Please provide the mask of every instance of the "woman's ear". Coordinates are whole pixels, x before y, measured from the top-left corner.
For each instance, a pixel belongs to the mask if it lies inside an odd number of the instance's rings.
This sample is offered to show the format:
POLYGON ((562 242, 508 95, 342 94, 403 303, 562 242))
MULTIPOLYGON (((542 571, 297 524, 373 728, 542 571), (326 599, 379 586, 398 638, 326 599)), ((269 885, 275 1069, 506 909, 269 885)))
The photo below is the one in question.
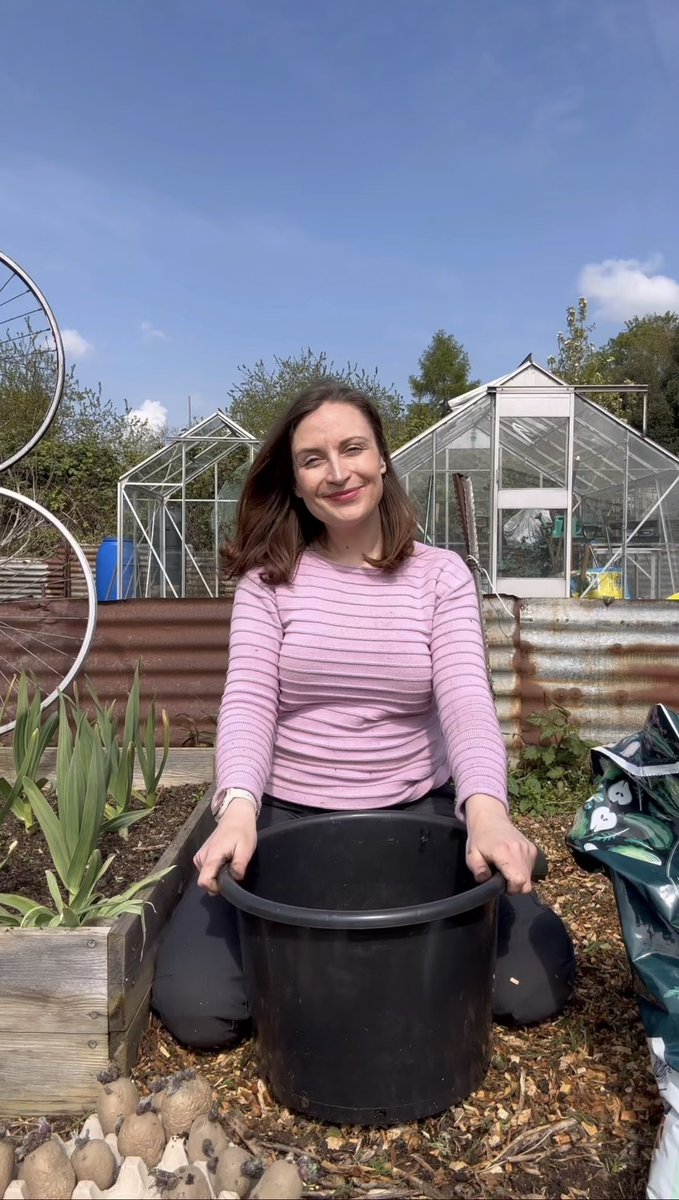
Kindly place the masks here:
POLYGON ((386 472, 386 464, 382 458, 380 460, 380 472, 383 476, 386 472))

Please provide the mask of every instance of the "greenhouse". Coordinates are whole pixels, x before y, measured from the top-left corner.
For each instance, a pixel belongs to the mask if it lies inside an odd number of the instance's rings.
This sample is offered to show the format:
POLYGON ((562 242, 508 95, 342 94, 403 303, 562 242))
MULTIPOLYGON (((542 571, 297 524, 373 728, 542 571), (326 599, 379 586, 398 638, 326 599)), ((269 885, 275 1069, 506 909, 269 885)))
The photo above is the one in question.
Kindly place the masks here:
POLYGON ((223 412, 219 411, 192 425, 186 432, 123 475, 118 486, 118 526, 116 546, 118 597, 214 597, 220 594, 219 546, 233 532, 236 507, 247 472, 260 443, 223 412))
POLYGON ((472 480, 479 558, 487 589, 521 597, 621 597, 644 600, 671 597, 679 590, 679 459, 600 406, 580 389, 571 387, 528 358, 516 371, 451 401, 451 413, 392 455, 395 467, 420 514, 420 539, 427 543, 467 553, 456 497, 454 476, 460 472, 472 480))

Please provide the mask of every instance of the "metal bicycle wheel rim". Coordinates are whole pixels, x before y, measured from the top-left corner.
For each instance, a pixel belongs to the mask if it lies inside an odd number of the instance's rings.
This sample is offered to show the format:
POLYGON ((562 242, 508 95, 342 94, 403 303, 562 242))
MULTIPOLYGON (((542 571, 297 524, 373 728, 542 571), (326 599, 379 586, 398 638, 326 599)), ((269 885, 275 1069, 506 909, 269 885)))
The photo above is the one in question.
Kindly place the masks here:
POLYGON ((39 427, 25 444, 4 461, 0 463, 0 471, 7 469, 22 459, 40 440, 51 424, 56 414, 63 395, 65 380, 65 360, 62 337, 52 310, 42 292, 24 270, 8 256, 0 251, 0 263, 15 273, 40 304, 50 327, 51 334, 54 339, 57 361, 56 383, 53 396, 46 414, 39 427))
MULTIPOLYGON (((55 528, 75 555, 82 571, 86 586, 88 611, 86 626, 81 645, 72 664, 57 685, 42 702, 43 709, 49 706, 68 686, 78 673, 87 654, 93 637, 96 625, 97 604, 94 580, 88 561, 81 547, 73 536, 60 520, 36 501, 13 491, 0 487, 0 497, 25 505, 40 516, 49 524, 55 528)), ((12 720, 0 726, 0 735, 10 732, 14 727, 16 721, 12 720)))

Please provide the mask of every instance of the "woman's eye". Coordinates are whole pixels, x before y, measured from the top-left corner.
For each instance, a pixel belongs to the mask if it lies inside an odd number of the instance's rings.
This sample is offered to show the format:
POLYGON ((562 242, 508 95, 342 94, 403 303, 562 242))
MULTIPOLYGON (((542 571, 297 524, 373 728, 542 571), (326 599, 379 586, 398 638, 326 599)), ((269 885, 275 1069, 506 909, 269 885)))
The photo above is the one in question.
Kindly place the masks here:
POLYGON ((354 445, 347 448, 347 453, 353 454, 357 453, 361 453, 365 448, 359 445, 354 445))
POLYGON ((310 458, 304 461, 303 464, 304 467, 314 467, 320 464, 320 458, 314 457, 316 458, 310 458))

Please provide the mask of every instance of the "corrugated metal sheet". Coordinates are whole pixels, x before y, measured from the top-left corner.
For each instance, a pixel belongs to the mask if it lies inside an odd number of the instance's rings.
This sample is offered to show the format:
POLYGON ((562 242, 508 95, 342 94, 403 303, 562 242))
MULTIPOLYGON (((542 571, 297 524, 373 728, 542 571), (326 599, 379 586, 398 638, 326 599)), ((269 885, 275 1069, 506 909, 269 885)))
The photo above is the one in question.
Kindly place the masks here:
POLYGON ((662 702, 679 711, 679 603, 656 601, 611 602, 561 599, 502 599, 515 616, 513 622, 496 597, 487 597, 483 603, 496 703, 503 730, 510 746, 515 748, 522 734, 532 735, 527 719, 533 712, 556 702, 573 713, 585 740, 596 743, 611 743, 641 727, 651 704, 662 702))
MULTIPOLYGON (((499 715, 508 743, 515 748, 530 713, 554 701, 567 707, 581 724, 583 736, 591 742, 611 742, 639 728, 651 703, 664 702, 679 711, 679 603, 554 600, 504 600, 507 612, 494 596, 484 602, 489 655, 499 715)), ((80 678, 84 694, 84 675, 92 681, 102 701, 125 699, 137 660, 143 660, 144 694, 169 711, 175 745, 182 744, 191 730, 211 730, 219 707, 228 660, 228 632, 232 600, 223 599, 139 600, 99 605, 97 632, 80 678)), ((54 633, 62 614, 85 617, 85 601, 24 601, 20 611, 33 607, 44 615, 54 633)), ((16 606, 0 603, 0 649, 3 623, 16 615, 16 606)))
POLYGON ((651 704, 661 702, 679 710, 679 603, 658 601, 617 602, 556 600, 522 600, 520 608, 520 651, 519 668, 523 719, 547 700, 566 706, 581 724, 582 736, 588 741, 610 743, 640 727, 651 704))
MULTIPOLYGON (((50 558, 36 558, 12 556, 0 558, 0 602, 21 600, 28 598, 39 598, 87 597, 87 588, 83 572, 77 559, 67 546, 63 545, 55 556, 50 558)), ((82 548, 94 575, 98 546, 84 546, 82 548)))
POLYGON ((20 600, 26 598, 39 598, 45 594, 49 568, 46 561, 10 557, 0 559, 0 601, 20 600))
POLYGON ((519 602, 511 598, 503 598, 502 602, 496 597, 485 597, 484 602, 484 621, 489 661, 498 714, 503 732, 510 747, 515 747, 520 729, 521 717, 521 702, 520 679, 518 668, 519 657, 517 651, 519 640, 519 602))
POLYGON ((97 628, 83 671, 94 683, 101 700, 109 701, 126 695, 136 662, 143 661, 143 693, 148 698, 155 694, 159 705, 167 709, 173 730, 173 744, 181 744, 192 729, 209 729, 219 707, 228 663, 228 636, 232 599, 168 599, 136 600, 99 605, 97 628))
MULTIPOLYGON (((87 679, 91 682, 103 704, 118 699, 125 703, 137 661, 142 660, 144 711, 155 694, 159 709, 165 706, 171 718, 174 745, 182 745, 191 731, 210 728, 221 698, 228 659, 228 630, 232 600, 225 598, 217 600, 136 600, 99 605, 96 634, 77 681, 81 702, 87 698, 87 679)), ((0 689, 11 676, 18 648, 29 640, 22 626, 30 627, 32 640, 36 623, 45 627, 48 646, 60 645, 76 631, 83 632, 88 608, 85 600, 27 600, 17 604, 0 603, 0 689), (13 631, 17 625, 21 633, 18 639, 13 631)), ((31 659, 31 668, 46 691, 54 686, 54 677, 45 673, 39 659, 31 659)), ((46 664, 55 658, 48 649, 43 653, 46 664)))

